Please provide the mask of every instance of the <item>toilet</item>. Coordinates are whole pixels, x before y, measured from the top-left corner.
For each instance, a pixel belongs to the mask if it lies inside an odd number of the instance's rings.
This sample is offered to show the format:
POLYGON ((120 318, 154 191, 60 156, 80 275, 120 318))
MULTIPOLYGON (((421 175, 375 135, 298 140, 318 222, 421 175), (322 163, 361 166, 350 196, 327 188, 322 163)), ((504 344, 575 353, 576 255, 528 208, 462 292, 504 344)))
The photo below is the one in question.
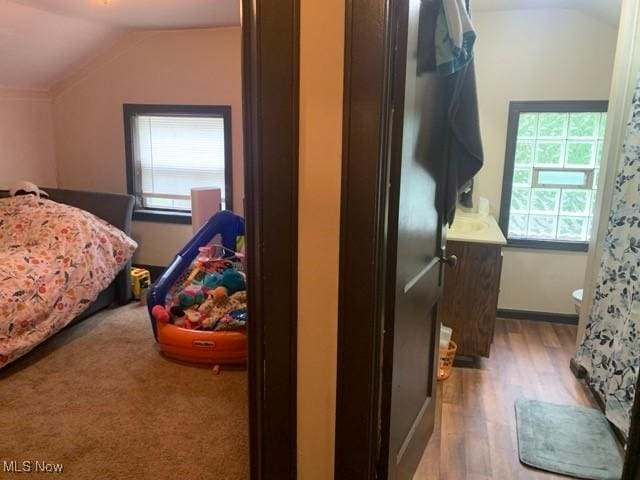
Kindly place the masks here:
POLYGON ((577 289, 572 292, 572 300, 574 304, 577 314, 580 315, 580 309, 583 296, 583 289, 577 289))

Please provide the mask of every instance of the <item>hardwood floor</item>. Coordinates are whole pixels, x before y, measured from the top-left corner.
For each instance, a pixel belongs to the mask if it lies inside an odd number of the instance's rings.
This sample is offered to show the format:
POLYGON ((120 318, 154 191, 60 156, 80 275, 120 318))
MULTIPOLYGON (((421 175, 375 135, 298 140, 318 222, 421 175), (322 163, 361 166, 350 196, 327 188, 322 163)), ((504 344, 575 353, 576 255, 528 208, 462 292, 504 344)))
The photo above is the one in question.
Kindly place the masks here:
POLYGON ((576 326, 516 320, 498 319, 491 358, 479 360, 478 368, 455 368, 450 378, 439 385, 438 407, 441 413, 439 423, 418 467, 414 480, 497 480, 564 479, 568 478, 525 467, 519 462, 515 422, 514 401, 520 396, 558 403, 597 406, 589 390, 576 380, 569 369, 569 360, 575 352, 576 326))

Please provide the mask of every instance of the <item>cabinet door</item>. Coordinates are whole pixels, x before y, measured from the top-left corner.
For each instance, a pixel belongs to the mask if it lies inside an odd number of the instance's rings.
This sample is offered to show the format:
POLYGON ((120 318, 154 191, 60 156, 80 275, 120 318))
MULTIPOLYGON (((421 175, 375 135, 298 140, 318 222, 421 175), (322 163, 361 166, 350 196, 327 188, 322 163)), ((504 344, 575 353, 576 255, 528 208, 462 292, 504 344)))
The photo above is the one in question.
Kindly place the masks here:
POLYGON ((453 329, 453 339, 458 346, 458 355, 480 356, 489 357, 494 331, 500 282, 502 255, 500 246, 451 241, 447 243, 447 255, 457 255, 458 259, 457 267, 446 269, 442 310, 443 323, 453 329))

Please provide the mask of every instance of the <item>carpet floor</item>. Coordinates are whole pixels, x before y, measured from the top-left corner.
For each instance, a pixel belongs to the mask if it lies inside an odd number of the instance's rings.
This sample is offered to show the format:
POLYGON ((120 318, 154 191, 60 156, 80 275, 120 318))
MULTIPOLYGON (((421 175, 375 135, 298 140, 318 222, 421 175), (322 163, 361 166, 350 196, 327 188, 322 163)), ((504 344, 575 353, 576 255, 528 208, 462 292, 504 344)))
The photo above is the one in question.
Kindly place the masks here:
POLYGON ((0 371, 0 478, 24 478, 24 474, 8 473, 7 463, 15 460, 20 468, 23 462, 44 462, 64 465, 63 479, 216 479, 233 480, 249 478, 248 441, 247 378, 246 369, 225 369, 216 377, 210 369, 172 361, 157 353, 145 308, 132 304, 123 307, 107 310, 64 330, 24 357, 0 371))

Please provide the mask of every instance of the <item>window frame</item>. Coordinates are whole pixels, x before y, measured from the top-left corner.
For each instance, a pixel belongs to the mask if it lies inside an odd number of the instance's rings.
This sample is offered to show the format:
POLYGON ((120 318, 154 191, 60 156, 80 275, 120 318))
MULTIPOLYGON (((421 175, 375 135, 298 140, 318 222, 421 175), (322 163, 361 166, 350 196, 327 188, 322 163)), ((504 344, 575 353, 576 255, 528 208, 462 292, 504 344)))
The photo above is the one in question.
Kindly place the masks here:
POLYGON ((191 224, 192 218, 190 210, 182 212, 172 209, 167 209, 143 207, 140 195, 136 188, 136 171, 133 150, 133 118, 140 115, 161 116, 208 117, 219 117, 223 119, 225 149, 224 155, 225 181, 225 209, 233 210, 233 178, 231 106, 227 105, 189 105, 145 104, 133 104, 125 103, 123 107, 126 175, 127 179, 127 192, 135 198, 135 204, 133 214, 133 220, 140 221, 149 221, 165 223, 191 224))
POLYGON ((576 101, 511 101, 509 105, 508 122, 500 208, 499 225, 507 241, 507 246, 519 248, 584 252, 588 251, 589 242, 557 240, 516 239, 508 237, 508 232, 515 163, 515 156, 519 118, 521 113, 582 113, 595 112, 606 113, 608 109, 608 100, 578 100, 576 101))

